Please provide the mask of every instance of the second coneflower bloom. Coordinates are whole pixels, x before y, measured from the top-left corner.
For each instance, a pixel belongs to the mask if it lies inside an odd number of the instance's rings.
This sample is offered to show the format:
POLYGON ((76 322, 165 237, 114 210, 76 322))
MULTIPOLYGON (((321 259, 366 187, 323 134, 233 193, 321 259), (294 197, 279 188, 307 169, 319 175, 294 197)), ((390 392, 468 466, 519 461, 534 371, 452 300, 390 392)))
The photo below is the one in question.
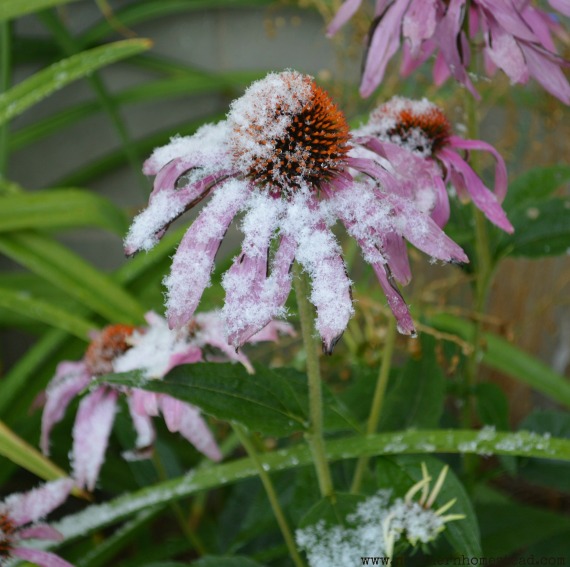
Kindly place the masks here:
POLYGON ((167 288, 167 316, 171 327, 183 326, 193 314, 209 281, 217 251, 233 218, 242 212, 241 229, 244 235, 242 250, 222 279, 226 295, 223 311, 228 342, 236 348, 276 317, 285 314, 284 305, 291 289, 291 267, 295 259, 310 276, 312 284, 310 299, 317 310, 316 327, 322 339, 324 350, 330 353, 353 313, 351 286, 341 254, 341 248, 330 227, 340 219, 357 237, 365 256, 374 267, 402 333, 415 333, 410 314, 391 277, 392 267, 405 252, 404 238, 431 256, 444 261, 468 261, 461 248, 448 238, 431 218, 402 196, 385 191, 382 186, 384 171, 375 160, 351 156, 350 132, 343 114, 312 78, 289 70, 254 82, 241 98, 233 102, 226 121, 203 127, 193 136, 173 139, 167 146, 157 149, 145 164, 145 173, 156 175, 148 207, 136 217, 124 243, 127 254, 152 248, 171 222, 211 193, 211 198, 183 238, 174 257, 171 273, 164 281, 167 288))

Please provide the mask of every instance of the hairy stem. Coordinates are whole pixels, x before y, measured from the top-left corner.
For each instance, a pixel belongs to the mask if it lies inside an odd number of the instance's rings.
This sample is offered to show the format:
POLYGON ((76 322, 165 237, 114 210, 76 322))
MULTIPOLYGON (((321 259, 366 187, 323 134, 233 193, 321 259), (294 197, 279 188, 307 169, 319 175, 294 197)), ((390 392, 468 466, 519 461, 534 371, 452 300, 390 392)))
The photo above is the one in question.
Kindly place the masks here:
MULTIPOLYGON (((394 317, 389 317, 382 359, 379 372, 366 429, 366 434, 371 435, 377 431, 387 387, 396 338, 396 321, 394 317)), ((351 488, 351 493, 358 493, 362 482, 363 475, 368 465, 369 460, 369 456, 363 456, 358 459, 351 488)))
POLYGON ((279 502, 277 494, 269 475, 263 467, 255 447, 247 432, 241 425, 234 423, 233 428, 241 443, 245 449, 258 471, 258 474, 265 490, 274 514, 288 549, 291 558, 296 567, 305 567, 305 564, 296 546, 294 538, 282 508, 279 502))
POLYGON ((310 286, 307 275, 299 265, 295 263, 294 270, 294 282, 301 326, 301 331, 306 353, 306 362, 308 381, 310 421, 309 430, 306 436, 310 447, 319 484, 321 495, 334 501, 334 490, 329 465, 326 458, 323 435, 323 418, 321 377, 319 356, 320 344, 316 336, 314 324, 314 310, 309 300, 310 286))

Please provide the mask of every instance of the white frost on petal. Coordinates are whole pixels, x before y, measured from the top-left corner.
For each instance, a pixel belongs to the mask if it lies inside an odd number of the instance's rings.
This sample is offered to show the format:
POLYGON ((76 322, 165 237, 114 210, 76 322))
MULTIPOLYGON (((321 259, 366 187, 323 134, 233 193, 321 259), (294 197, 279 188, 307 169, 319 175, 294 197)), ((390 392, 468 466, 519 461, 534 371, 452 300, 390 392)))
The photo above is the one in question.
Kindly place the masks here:
POLYGON ((7 513, 14 525, 17 526, 40 520, 53 510, 62 504, 67 498, 74 484, 72 480, 68 478, 63 478, 43 484, 43 485, 26 493, 13 494, 7 497, 0 505, 0 513, 7 513))

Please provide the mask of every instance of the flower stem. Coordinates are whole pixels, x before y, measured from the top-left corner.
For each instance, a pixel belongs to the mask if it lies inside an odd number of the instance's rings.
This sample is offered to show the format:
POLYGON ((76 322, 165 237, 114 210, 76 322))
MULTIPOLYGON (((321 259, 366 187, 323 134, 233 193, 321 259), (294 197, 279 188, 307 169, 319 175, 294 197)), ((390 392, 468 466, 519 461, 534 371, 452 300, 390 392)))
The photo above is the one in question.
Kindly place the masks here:
POLYGON ((263 467, 253 443, 248 434, 242 426, 234 422, 232 426, 241 443, 256 467, 261 481, 264 487, 272 509, 294 564, 298 567, 305 567, 305 564, 296 546, 294 538, 277 496, 274 486, 268 473, 263 467))
MULTIPOLYGON (((396 323, 395 318, 389 317, 387 330, 382 359, 366 429, 366 434, 371 435, 377 431, 387 387, 396 338, 396 323)), ((351 493, 358 493, 362 482, 362 478, 369 461, 369 456, 362 456, 358 459, 351 488, 351 493)))
POLYGON ((299 265, 294 264, 294 282, 301 326, 301 331, 305 348, 307 361, 306 362, 308 381, 310 419, 309 430, 306 437, 310 447, 319 484, 321 495, 335 501, 334 490, 329 465, 326 458, 323 435, 322 390, 319 355, 320 345, 316 337, 314 325, 314 312, 311 304, 308 300, 310 287, 308 276, 299 265))

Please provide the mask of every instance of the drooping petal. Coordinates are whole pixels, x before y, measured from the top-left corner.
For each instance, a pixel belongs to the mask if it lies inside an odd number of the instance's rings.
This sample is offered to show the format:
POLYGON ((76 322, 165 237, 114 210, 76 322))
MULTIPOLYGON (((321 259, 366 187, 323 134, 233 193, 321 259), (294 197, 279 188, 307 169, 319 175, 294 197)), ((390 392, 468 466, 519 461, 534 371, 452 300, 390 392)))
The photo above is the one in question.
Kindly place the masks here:
POLYGON ((340 7, 332 21, 327 28, 326 34, 329 38, 336 33, 357 11, 361 4, 362 0, 346 0, 340 7))
POLYGON ((405 241, 401 235, 391 232, 382 236, 382 248, 388 264, 395 279, 402 284, 406 285, 411 281, 412 275, 405 241))
POLYGON ((189 404, 183 404, 182 414, 180 421, 179 433, 191 443, 195 448, 214 461, 218 461, 222 459, 222 455, 217 445, 214 437, 207 424, 200 414, 199 409, 189 404))
POLYGON ((64 478, 49 482, 37 488, 25 493, 12 494, 5 499, 4 503, 9 511, 9 515, 11 520, 15 526, 20 526, 27 523, 34 522, 41 519, 64 502, 67 498, 74 484, 73 480, 69 478, 64 478))
POLYGON ((522 12, 522 17, 535 34, 544 48, 553 53, 556 53, 556 48, 551 35, 551 29, 553 25, 553 21, 548 14, 529 5, 527 5, 522 12))
POLYGON ((433 79, 436 86, 441 86, 451 75, 449 67, 442 52, 440 50, 437 54, 434 64, 432 72, 433 79))
POLYGON ((570 85, 560 67, 568 65, 564 60, 553 55, 549 54, 534 46, 525 44, 521 44, 521 48, 524 54, 530 74, 543 88, 564 103, 570 106, 570 85))
POLYGON ((76 395, 89 385, 91 378, 87 370, 84 362, 63 362, 58 365, 55 376, 48 385, 46 392, 46 400, 42 416, 42 420, 40 444, 42 450, 44 454, 49 455, 49 439, 50 433, 54 425, 62 419, 69 404, 76 395))
POLYGON ((474 203, 485 215, 491 222, 507 232, 512 233, 514 229, 513 228, 495 195, 486 187, 482 181, 467 163, 457 154, 452 150, 448 148, 444 148, 439 152, 438 156, 445 164, 449 169, 453 169, 455 174, 461 178, 463 186, 468 192, 474 203))
POLYGON ((32 539, 53 540, 57 541, 63 539, 62 535, 59 531, 52 527, 46 524, 39 524, 18 530, 18 539, 32 539))
POLYGON ((50 552, 41 550, 19 547, 11 549, 11 553, 15 556, 40 566, 41 567, 74 567, 73 565, 60 557, 50 552))
POLYGON ((159 403, 164 420, 167 427, 170 432, 175 432, 179 431, 181 423, 183 408, 186 404, 183 402, 177 399, 167 395, 159 395, 159 403))
POLYGON ((408 6, 409 0, 395 0, 378 19, 377 27, 370 29, 371 36, 366 58, 365 67, 360 86, 360 95, 367 98, 382 81, 388 62, 397 51, 400 45, 400 33, 403 16, 408 6))
POLYGON ((494 20, 509 34, 527 42, 532 42, 537 41, 537 38, 523 18, 522 12, 515 4, 512 0, 502 0, 500 3, 493 0, 478 0, 478 4, 485 10, 487 22, 494 20))
POLYGON ((166 368, 164 374, 168 373, 172 369, 177 366, 184 364, 191 364, 196 363, 202 361, 202 352, 199 348, 194 345, 189 344, 187 348, 183 351, 172 354, 169 360, 168 366, 166 368))
POLYGON ((222 284, 226 292, 226 296, 222 316, 225 322, 228 342, 237 348, 275 317, 281 314, 282 305, 277 305, 266 296, 269 246, 277 227, 284 208, 284 201, 260 193, 253 196, 248 203, 248 210, 241 227, 245 237, 240 255, 236 257, 233 264, 223 277, 222 284))
POLYGON ((503 28, 490 22, 489 27, 489 32, 486 36, 486 52, 495 65, 504 71, 513 83, 527 83, 529 75, 526 63, 518 43, 512 35, 505 32, 503 28))
MULTIPOLYGON (((135 443, 136 448, 140 450, 150 447, 154 442, 156 434, 150 418, 148 414, 139 412, 135 406, 133 399, 132 393, 127 399, 129 411, 137 437, 135 443)), ((139 390, 135 389, 132 392, 139 390)))
POLYGON ((322 339, 324 352, 331 354, 334 347, 344 331, 354 311, 352 304, 351 282, 348 278, 338 242, 324 222, 324 218, 318 209, 318 204, 313 197, 305 201, 301 198, 289 208, 289 219, 293 223, 286 225, 289 233, 297 242, 296 259, 311 278, 311 289, 310 300, 317 310, 316 328, 322 339), (298 222, 304 223, 296 230, 292 230, 298 222))
POLYGON ((431 38, 434 34, 438 20, 439 4, 438 0, 411 0, 409 7, 403 19, 402 31, 405 38, 409 39, 413 56, 417 55, 423 42, 431 38))
POLYGON ((198 304, 204 289, 209 285, 215 256, 230 223, 248 196, 248 189, 245 183, 236 180, 232 180, 218 187, 207 206, 203 210, 184 236, 174 256, 170 275, 163 281, 167 289, 167 314, 170 327, 180 327, 190 320, 198 304))
POLYGON ((570 17, 570 0, 549 0, 549 3, 551 6, 553 8, 566 16, 570 17))
POLYGON ((80 486, 85 486, 90 491, 94 490, 107 446, 116 411, 117 392, 105 387, 99 387, 81 401, 73 428, 73 451, 72 462, 75 478, 80 486))
POLYGON ((467 88, 475 98, 479 99, 480 97, 473 85, 467 73, 466 69, 469 63, 469 58, 468 47, 465 42, 462 30, 466 0, 450 0, 445 16, 439 21, 435 36, 438 41, 441 52, 451 73, 456 80, 467 88), (460 52, 459 48, 460 44, 462 48, 460 52))
POLYGON ((456 136, 450 136, 448 140, 450 147, 455 148, 469 150, 475 150, 486 151, 492 154, 496 161, 494 194, 501 203, 504 199, 508 187, 507 170, 505 162, 500 153, 492 145, 480 140, 466 140, 456 136))
POLYGON ((416 336, 416 330, 407 305, 396 286, 392 281, 386 265, 375 262, 372 266, 376 274, 388 302, 390 308, 396 319, 398 331, 402 334, 412 336, 416 336))
POLYGON ((137 388, 131 389, 129 403, 135 412, 141 415, 155 416, 159 416, 159 406, 157 397, 157 393, 145 391, 137 388))
POLYGON ((195 160, 180 158, 166 164, 158 173, 155 179, 153 191, 150 196, 147 208, 136 216, 124 241, 125 253, 131 255, 141 250, 149 250, 154 247, 170 224, 187 210, 194 206, 207 195, 212 188, 227 178, 227 171, 221 170, 212 174, 204 174, 201 168, 196 170, 195 179, 185 187, 177 189, 177 181, 186 172, 195 166, 195 160))
POLYGON ((268 342, 276 342, 280 335, 296 336, 296 332, 292 325, 284 321, 271 321, 262 329, 253 335, 248 341, 249 343, 268 342))

